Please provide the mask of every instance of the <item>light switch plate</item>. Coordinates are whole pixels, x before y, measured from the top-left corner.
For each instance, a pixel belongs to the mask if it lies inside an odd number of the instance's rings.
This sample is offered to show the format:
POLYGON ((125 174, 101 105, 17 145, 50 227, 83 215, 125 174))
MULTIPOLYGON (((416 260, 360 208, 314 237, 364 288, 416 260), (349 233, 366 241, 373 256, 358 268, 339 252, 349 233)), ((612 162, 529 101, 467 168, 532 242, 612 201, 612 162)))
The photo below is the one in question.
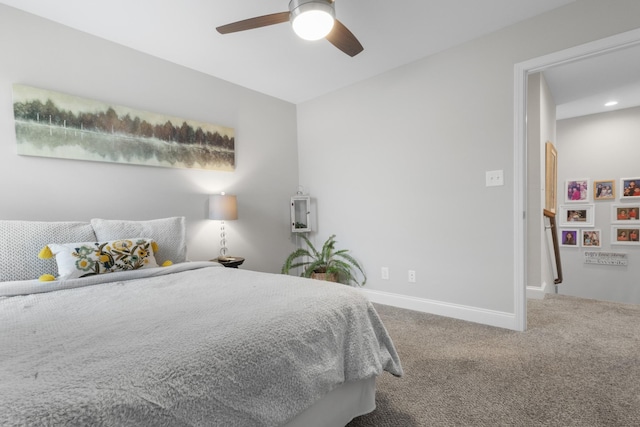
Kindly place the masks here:
POLYGON ((486 174, 486 185, 487 187, 494 186, 500 186, 504 185, 504 183, 503 170, 497 170, 493 171, 487 171, 486 174))

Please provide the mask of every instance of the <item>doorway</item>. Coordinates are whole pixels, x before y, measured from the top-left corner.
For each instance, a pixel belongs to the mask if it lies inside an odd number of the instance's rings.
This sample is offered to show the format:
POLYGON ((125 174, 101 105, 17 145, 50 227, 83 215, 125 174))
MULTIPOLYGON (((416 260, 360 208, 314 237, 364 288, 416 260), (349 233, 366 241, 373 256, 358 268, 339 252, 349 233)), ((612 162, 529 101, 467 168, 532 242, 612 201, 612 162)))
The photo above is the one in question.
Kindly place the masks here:
POLYGON ((515 330, 526 330, 526 310, 527 244, 526 229, 527 161, 527 132, 526 123, 527 79, 528 75, 546 70, 556 66, 615 51, 640 44, 640 29, 613 36, 520 63, 515 65, 514 70, 514 164, 514 267, 515 330))

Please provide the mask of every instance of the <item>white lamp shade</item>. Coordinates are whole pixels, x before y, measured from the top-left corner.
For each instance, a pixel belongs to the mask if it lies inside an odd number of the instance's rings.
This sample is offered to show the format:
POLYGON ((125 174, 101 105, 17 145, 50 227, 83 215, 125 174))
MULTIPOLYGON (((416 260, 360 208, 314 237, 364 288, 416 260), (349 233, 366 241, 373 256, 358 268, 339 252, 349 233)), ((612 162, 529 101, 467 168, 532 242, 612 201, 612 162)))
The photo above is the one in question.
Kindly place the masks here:
POLYGON ((300 0, 296 3, 303 3, 295 7, 291 12, 291 20, 293 29, 298 36, 306 40, 318 40, 327 36, 332 29, 334 24, 335 12, 331 4, 323 0, 316 1, 312 0, 307 2, 300 0))
POLYGON ((219 195, 211 195, 209 199, 209 219, 216 220, 235 220, 238 218, 237 207, 237 200, 235 195, 229 195, 221 194, 219 195))

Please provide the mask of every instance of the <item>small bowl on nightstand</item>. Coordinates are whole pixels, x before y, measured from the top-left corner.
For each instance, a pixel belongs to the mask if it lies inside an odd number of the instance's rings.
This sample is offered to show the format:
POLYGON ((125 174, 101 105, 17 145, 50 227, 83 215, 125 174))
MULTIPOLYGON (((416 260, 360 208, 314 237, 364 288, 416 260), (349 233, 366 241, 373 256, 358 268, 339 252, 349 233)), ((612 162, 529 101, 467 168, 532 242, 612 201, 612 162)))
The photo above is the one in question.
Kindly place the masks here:
POLYGON ((216 262, 217 262, 228 268, 238 268, 238 266, 242 265, 245 260, 246 259, 242 257, 230 256, 220 256, 220 257, 210 260, 216 262))

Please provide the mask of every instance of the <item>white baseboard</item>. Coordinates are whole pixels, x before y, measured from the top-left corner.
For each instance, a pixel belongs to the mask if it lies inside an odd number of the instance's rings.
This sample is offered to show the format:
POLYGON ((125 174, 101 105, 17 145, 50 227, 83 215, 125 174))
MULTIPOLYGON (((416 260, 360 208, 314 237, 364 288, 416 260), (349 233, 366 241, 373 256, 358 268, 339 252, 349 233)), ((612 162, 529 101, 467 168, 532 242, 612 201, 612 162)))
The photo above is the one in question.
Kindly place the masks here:
POLYGON ((549 284, 544 281, 540 287, 534 286, 526 286, 526 297, 533 299, 544 299, 546 293, 550 293, 551 289, 549 284))
POLYGON ((373 302, 416 311, 448 317, 493 326, 514 330, 518 330, 514 313, 508 313, 455 304, 448 303, 403 295, 368 289, 361 289, 366 296, 373 302))

